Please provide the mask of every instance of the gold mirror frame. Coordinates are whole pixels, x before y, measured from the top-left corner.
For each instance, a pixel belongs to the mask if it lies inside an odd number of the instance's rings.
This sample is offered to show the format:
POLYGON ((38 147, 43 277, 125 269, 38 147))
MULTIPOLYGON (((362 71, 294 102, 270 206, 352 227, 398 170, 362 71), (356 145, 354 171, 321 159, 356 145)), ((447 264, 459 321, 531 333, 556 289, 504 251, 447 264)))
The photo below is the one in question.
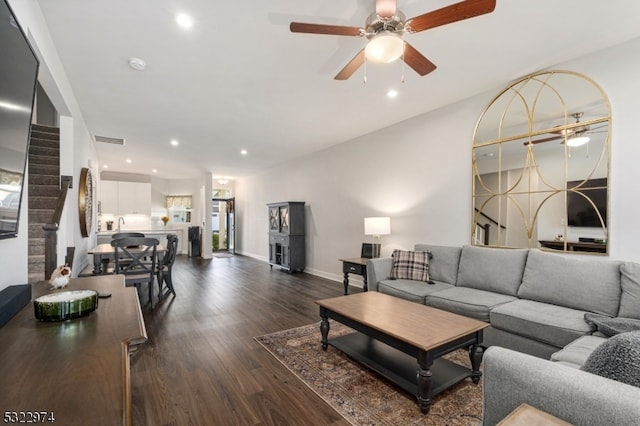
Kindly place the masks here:
POLYGON ((474 131, 472 150, 472 197, 473 213, 471 244, 491 247, 541 248, 546 250, 600 254, 608 254, 610 142, 611 113, 609 101, 605 93, 595 81, 577 72, 557 70, 531 74, 509 85, 494 98, 480 115, 474 131), (579 146, 570 146, 578 142, 577 137, 590 137, 588 142, 579 146), (579 212, 574 206, 576 202, 583 204, 579 212))

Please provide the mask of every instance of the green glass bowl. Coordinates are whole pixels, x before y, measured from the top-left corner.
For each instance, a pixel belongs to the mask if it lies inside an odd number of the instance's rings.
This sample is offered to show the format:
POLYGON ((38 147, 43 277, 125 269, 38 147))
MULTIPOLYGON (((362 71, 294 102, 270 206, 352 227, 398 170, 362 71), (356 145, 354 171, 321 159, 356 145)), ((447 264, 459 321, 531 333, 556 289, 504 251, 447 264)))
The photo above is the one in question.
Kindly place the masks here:
POLYGON ((38 320, 45 321, 63 321, 84 316, 96 310, 98 306, 98 292, 94 290, 74 290, 53 293, 39 297, 33 301, 35 316, 38 320))

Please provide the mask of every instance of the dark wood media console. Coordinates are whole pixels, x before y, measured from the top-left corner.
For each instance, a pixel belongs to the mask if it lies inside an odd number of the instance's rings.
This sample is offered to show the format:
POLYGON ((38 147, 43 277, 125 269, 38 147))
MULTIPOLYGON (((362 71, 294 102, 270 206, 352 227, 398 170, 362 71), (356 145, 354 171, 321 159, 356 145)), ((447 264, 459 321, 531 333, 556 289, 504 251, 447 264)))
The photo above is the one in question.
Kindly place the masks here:
POLYGON ((607 243, 585 242, 580 242, 541 240, 540 242, 541 247, 556 250, 564 250, 565 243, 568 251, 585 252, 606 253, 607 249, 607 243))

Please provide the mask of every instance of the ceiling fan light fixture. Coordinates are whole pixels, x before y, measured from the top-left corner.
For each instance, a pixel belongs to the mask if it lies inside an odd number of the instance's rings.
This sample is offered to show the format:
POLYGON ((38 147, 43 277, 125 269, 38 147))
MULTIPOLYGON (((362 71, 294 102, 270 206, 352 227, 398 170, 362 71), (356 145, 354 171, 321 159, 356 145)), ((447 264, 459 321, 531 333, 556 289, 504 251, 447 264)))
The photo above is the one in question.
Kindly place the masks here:
POLYGON ((396 33, 388 31, 383 31, 371 38, 365 49, 365 55, 367 60, 376 63, 390 63, 401 57, 404 51, 404 41, 400 35, 396 33))
POLYGON ((578 137, 574 137, 567 139, 567 146, 572 147, 578 147, 583 145, 589 142, 590 138, 586 136, 576 136, 578 137))

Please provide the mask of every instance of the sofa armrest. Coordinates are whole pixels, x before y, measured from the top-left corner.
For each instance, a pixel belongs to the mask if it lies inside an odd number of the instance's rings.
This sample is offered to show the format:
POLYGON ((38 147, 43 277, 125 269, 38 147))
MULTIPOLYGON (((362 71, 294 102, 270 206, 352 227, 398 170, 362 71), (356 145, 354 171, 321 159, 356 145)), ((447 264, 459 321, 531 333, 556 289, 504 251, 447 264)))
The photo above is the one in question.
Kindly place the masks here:
POLYGON ((640 388, 632 386, 529 355, 495 346, 486 350, 483 361, 483 425, 495 425, 521 404, 526 403, 575 425, 618 424, 636 424, 640 416, 640 388))
POLYGON ((367 264, 367 280, 368 290, 373 291, 378 291, 378 282, 382 280, 386 279, 390 276, 393 263, 393 259, 390 257, 385 257, 383 258, 378 258, 368 259, 367 264))

